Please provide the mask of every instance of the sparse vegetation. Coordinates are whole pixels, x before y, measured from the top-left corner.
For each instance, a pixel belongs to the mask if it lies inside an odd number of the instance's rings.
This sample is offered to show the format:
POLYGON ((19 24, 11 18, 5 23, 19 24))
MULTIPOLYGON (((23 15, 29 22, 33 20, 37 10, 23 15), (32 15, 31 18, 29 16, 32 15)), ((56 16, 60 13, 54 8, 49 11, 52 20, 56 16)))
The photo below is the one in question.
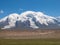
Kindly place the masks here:
POLYGON ((0 45, 60 45, 60 30, 48 30, 50 31, 46 30, 38 30, 30 31, 32 30, 28 31, 26 30, 24 31, 20 30, 22 31, 18 30, 19 31, 15 30, 10 31, 12 30, 3 30, 1 31, 0 32, 0 45), (27 36, 27 34, 28 34, 28 35, 27 36), (36 35, 35 36, 35 34, 36 34, 36 35))
POLYGON ((0 39, 0 45, 60 45, 60 39, 0 39))

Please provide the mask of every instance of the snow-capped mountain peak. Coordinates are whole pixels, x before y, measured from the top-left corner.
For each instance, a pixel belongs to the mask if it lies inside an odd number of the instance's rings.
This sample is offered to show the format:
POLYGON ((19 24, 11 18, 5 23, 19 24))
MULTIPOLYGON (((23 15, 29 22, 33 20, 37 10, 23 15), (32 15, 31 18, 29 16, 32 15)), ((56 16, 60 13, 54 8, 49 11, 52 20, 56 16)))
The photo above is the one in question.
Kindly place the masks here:
POLYGON ((9 24, 7 25, 6 25, 1 29, 10 28, 12 27, 16 25, 15 24, 16 21, 19 17, 19 15, 15 13, 14 13, 12 14, 11 14, 7 16, 6 17, 1 19, 0 22, 2 23, 3 22, 7 22, 9 24))
POLYGON ((45 13, 32 11, 27 11, 25 12, 24 12, 20 14, 18 14, 14 13, 9 15, 4 18, 3 17, 0 21, 0 27, 1 27, 3 28, 1 29, 13 28, 13 27, 18 28, 18 27, 20 28, 24 27, 22 28, 34 28, 32 29, 39 28, 43 28, 52 26, 56 25, 59 26, 56 24, 60 23, 57 18, 50 16, 43 14, 45 13), (1 25, 2 25, 3 26, 1 26, 1 25))
POLYGON ((22 12, 21 17, 23 17, 23 19, 29 19, 33 18, 31 19, 35 18, 36 20, 37 21, 38 21, 42 24, 48 25, 49 21, 50 22, 54 23, 54 20, 52 20, 56 18, 49 16, 48 16, 41 12, 28 11, 27 11, 23 13, 22 12))

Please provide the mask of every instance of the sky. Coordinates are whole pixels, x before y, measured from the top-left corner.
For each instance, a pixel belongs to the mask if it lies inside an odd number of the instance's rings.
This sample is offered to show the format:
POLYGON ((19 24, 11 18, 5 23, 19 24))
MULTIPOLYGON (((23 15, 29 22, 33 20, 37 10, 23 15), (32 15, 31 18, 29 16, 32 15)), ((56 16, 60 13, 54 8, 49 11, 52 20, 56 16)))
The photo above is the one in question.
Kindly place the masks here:
POLYGON ((0 19, 12 13, 16 13, 20 14, 25 11, 36 11, 45 13, 47 15, 56 17, 60 16, 60 0, 0 0, 0 19))

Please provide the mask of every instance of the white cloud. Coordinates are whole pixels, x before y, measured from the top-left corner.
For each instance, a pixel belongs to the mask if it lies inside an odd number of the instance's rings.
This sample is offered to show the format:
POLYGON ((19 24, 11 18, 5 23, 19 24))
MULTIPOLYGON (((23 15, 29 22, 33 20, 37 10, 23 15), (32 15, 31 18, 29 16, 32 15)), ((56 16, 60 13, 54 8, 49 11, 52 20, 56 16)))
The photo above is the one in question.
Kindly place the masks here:
POLYGON ((4 13, 4 11, 2 10, 0 10, 0 14, 4 13))
POLYGON ((19 10, 23 11, 25 9, 19 8, 19 10))

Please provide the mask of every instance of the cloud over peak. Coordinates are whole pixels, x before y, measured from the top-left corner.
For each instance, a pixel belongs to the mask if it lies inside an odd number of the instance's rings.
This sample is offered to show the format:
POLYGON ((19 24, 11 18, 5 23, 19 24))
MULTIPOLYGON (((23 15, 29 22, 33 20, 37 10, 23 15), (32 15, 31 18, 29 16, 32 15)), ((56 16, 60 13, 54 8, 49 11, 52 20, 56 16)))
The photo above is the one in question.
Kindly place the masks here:
POLYGON ((0 14, 4 13, 4 11, 2 10, 0 10, 0 14))

